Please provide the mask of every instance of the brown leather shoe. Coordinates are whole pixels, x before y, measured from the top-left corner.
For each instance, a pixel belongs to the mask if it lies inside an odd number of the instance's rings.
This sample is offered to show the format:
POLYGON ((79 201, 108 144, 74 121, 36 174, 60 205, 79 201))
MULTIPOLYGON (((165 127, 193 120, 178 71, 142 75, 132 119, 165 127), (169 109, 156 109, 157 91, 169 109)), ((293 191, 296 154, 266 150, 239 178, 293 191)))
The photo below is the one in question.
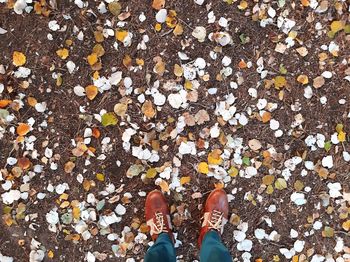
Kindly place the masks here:
POLYGON ((199 237, 198 242, 200 248, 203 240, 206 233, 211 230, 215 230, 222 235, 224 226, 227 222, 228 218, 228 200, 226 192, 222 189, 216 189, 211 192, 206 201, 204 209, 204 213, 202 226, 199 237))
POLYGON ((149 227, 151 236, 153 241, 157 240, 158 235, 162 233, 168 233, 172 240, 173 240, 172 228, 169 209, 167 202, 163 194, 159 190, 155 190, 148 193, 145 204, 145 215, 147 224, 149 227))

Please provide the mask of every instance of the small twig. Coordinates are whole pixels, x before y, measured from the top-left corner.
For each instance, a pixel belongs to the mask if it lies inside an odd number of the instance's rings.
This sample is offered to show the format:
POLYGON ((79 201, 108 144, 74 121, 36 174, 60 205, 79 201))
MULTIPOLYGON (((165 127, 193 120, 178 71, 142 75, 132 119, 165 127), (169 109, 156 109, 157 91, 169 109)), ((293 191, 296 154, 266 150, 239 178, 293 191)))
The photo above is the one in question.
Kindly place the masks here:
POLYGON ((169 34, 174 30, 172 29, 162 34, 161 37, 165 36, 169 34))

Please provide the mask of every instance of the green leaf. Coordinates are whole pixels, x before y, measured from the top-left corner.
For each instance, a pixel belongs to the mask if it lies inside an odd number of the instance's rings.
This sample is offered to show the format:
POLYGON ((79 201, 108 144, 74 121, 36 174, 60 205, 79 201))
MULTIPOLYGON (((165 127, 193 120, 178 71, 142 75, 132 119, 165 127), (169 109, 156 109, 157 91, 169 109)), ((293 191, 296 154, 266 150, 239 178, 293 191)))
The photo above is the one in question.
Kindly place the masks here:
POLYGON ((0 109, 0 119, 6 119, 9 114, 9 112, 8 111, 4 109, 0 109))
POLYGON ((350 24, 349 24, 345 26, 344 31, 346 34, 350 34, 350 24))
POLYGON ((112 125, 116 125, 118 122, 118 120, 116 116, 113 112, 109 112, 111 113, 106 113, 103 115, 102 116, 102 120, 101 122, 104 127, 112 125))
POLYGON ((249 157, 245 157, 247 156, 243 157, 243 159, 242 160, 244 165, 249 166, 250 165, 250 161, 249 157))
POLYGON ((331 144, 332 146, 331 141, 327 141, 324 146, 324 150, 325 148, 326 152, 330 152, 329 151, 331 148, 331 144))
POLYGON ((241 44, 245 44, 249 42, 250 42, 250 38, 243 33, 239 35, 239 36, 241 43, 241 44))
POLYGON ((287 74, 288 71, 287 70, 283 64, 280 64, 279 70, 281 74, 287 74))

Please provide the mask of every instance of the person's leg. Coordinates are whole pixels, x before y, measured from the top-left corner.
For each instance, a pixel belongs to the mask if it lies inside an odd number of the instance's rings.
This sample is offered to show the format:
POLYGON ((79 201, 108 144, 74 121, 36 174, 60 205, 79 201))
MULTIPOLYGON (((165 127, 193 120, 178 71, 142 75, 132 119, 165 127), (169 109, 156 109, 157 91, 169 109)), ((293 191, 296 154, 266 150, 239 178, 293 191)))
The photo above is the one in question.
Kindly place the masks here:
POLYGON ((232 258, 228 250, 223 244, 217 231, 211 230, 206 233, 202 242, 200 253, 200 261, 203 262, 231 262, 232 258))
POLYGON ((227 195, 223 189, 214 189, 209 195, 204 206, 204 211, 202 227, 200 231, 198 242, 201 249, 200 254, 200 262, 231 262, 232 259, 229 252, 226 248, 221 241, 220 236, 223 232, 224 226, 227 222, 228 216, 228 208, 229 208, 227 195))
POLYGON ((145 206, 145 216, 152 240, 155 242, 153 246, 149 248, 145 256, 144 262, 175 262, 176 258, 172 230, 169 208, 168 204, 163 194, 159 190, 154 190, 148 194, 146 199, 145 206))
POLYGON ((175 262, 176 260, 175 248, 171 239, 167 233, 163 233, 158 236, 158 237, 154 245, 149 248, 145 256, 144 262, 175 262))

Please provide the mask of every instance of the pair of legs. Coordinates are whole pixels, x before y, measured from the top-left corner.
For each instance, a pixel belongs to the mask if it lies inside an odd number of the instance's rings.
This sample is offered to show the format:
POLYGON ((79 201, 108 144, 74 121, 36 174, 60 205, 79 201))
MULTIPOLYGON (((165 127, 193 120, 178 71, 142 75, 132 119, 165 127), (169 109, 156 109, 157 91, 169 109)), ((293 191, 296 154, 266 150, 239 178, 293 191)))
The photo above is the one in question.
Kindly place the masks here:
MULTIPOLYGON (((220 235, 223 231, 223 228, 227 221, 228 215, 228 205, 227 196, 224 190, 220 189, 216 189, 208 196, 204 209, 204 216, 202 225, 199 236, 198 243, 200 247, 200 262, 231 262, 232 260, 230 253, 221 241, 220 235)), ((150 233, 152 238, 155 242, 153 246, 149 248, 145 256, 145 262, 176 262, 176 255, 174 245, 174 240, 173 236, 169 210, 165 197, 160 191, 152 191, 147 196, 145 208, 145 212, 147 223, 150 229, 150 233)))

